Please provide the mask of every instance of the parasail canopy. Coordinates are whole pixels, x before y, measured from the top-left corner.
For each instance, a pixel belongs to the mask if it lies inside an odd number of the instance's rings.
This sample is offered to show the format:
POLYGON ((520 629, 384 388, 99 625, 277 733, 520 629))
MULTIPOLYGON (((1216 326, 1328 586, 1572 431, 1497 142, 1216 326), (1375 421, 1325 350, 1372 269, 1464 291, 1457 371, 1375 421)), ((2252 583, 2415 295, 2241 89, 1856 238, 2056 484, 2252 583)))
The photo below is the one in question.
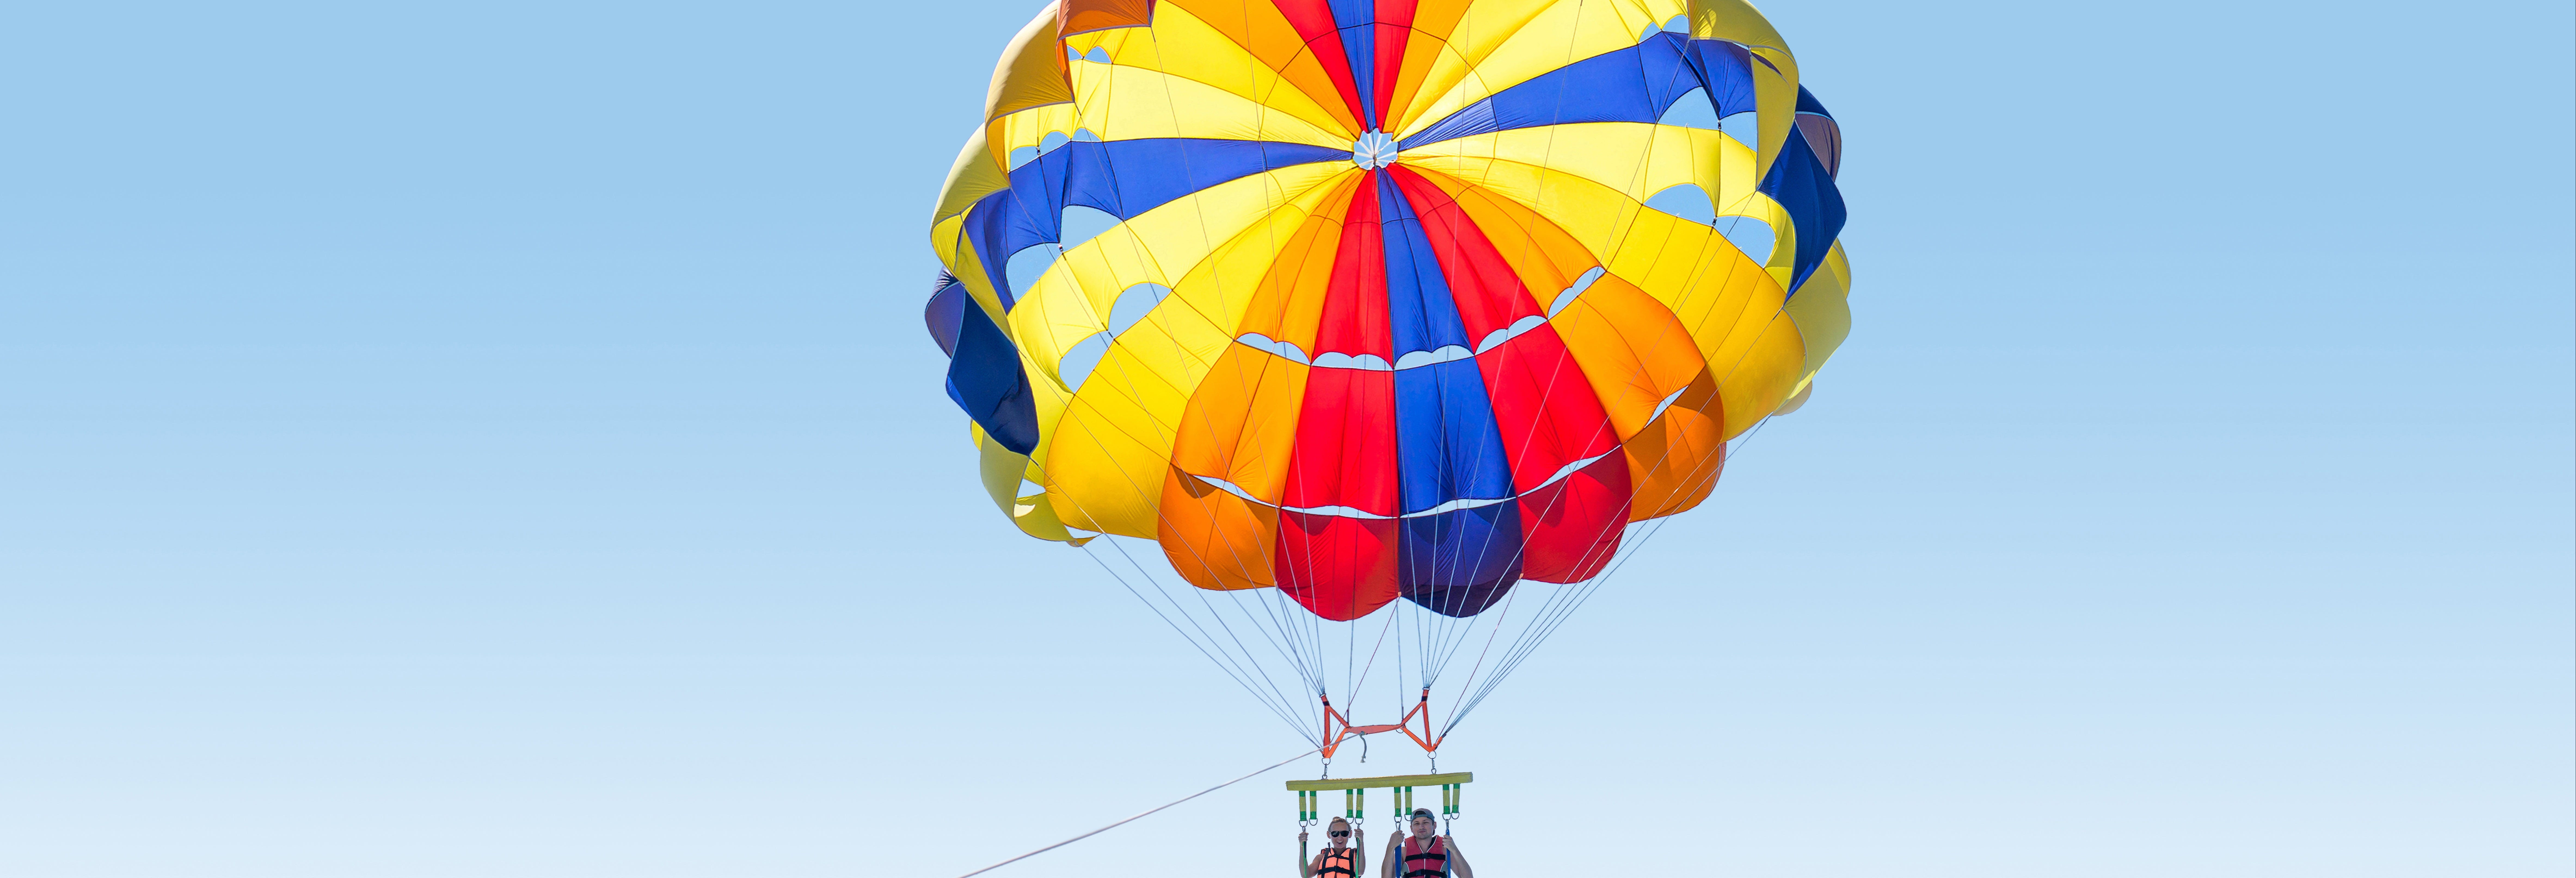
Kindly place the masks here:
POLYGON ((1323 657, 1337 641, 1356 657, 1370 631, 1348 627, 1385 611, 1371 665, 1402 614, 1424 701, 1475 619, 1520 627, 1487 676, 1483 693, 1619 559, 1631 525, 1688 510, 1708 498, 1733 440, 1807 397, 1814 375, 1848 332, 1838 125, 1802 84, 1785 42, 1751 6, 1738 0, 1068 0, 1045 9, 1011 41, 932 217, 932 243, 945 267, 928 309, 931 333, 951 358, 946 391, 970 416, 987 492, 1027 535, 1081 545, 1101 536, 1154 541, 1160 562, 1116 551, 1163 598, 1156 612, 1295 725, 1296 690, 1356 690, 1368 674, 1354 659, 1337 678, 1323 657), (1530 581, 1558 585, 1512 620, 1510 606, 1530 581))

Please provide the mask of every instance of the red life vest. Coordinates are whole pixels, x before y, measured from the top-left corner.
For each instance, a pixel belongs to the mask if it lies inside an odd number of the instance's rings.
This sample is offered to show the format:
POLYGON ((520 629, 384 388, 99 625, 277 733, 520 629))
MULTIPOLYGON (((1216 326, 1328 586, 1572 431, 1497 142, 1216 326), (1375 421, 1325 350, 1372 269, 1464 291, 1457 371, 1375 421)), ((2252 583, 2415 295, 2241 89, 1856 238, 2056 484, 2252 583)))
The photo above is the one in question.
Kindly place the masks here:
POLYGON ((1338 876, 1338 878, 1355 878, 1355 871, 1353 867, 1355 848, 1332 849, 1328 848, 1321 853, 1322 864, 1314 873, 1319 878, 1326 876, 1338 876))
POLYGON ((1448 855, 1444 837, 1436 837, 1424 848, 1416 838, 1407 837, 1402 847, 1403 859, 1403 878, 1449 878, 1448 855))

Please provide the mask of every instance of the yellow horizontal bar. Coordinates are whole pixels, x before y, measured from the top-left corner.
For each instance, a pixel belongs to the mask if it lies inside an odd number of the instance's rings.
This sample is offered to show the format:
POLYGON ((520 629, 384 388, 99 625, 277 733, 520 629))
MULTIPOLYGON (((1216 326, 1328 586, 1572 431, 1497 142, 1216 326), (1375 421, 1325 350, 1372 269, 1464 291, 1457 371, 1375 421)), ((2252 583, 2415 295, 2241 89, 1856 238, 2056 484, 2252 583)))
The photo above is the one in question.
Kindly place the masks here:
POLYGON ((1455 773, 1336 779, 1294 780, 1286 782, 1286 789, 1294 791, 1320 791, 1398 787, 1417 787, 1467 783, 1472 781, 1472 771, 1455 773))

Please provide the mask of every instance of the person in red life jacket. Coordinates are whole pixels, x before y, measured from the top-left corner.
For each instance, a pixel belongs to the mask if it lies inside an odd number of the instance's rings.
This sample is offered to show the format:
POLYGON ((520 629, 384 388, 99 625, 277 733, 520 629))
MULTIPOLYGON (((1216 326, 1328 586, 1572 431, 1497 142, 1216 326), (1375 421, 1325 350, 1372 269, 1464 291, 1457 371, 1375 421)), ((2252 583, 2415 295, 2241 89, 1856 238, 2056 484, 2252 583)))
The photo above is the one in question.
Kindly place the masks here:
POLYGON ((1437 834, 1437 821, 1432 812, 1428 808, 1415 810, 1410 818, 1411 836, 1391 838, 1382 871, 1384 878, 1472 878, 1474 874, 1453 839, 1437 834))
MULTIPOLYGON (((1345 818, 1335 817, 1327 825, 1330 841, 1328 847, 1313 857, 1311 861, 1300 864, 1302 878, 1360 878, 1365 866, 1365 852, 1361 849, 1362 835, 1345 818)), ((1301 831, 1298 837, 1302 850, 1308 840, 1308 834, 1301 831)))

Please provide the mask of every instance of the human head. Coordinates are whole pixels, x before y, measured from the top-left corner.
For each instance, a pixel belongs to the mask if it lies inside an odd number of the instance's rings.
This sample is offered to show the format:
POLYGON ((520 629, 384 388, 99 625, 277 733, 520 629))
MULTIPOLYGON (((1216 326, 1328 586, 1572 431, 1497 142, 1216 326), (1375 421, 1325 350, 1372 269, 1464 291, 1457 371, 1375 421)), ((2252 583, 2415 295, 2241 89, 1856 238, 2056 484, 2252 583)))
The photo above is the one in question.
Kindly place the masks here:
POLYGON ((1428 839, 1434 836, 1437 830, 1436 818, 1432 811, 1426 808, 1417 808, 1412 812, 1410 826, 1415 837, 1423 839, 1428 839))
POLYGON ((1352 826, 1344 817, 1334 817, 1327 824, 1327 835, 1331 845, 1338 847, 1343 845, 1350 836, 1352 826))

